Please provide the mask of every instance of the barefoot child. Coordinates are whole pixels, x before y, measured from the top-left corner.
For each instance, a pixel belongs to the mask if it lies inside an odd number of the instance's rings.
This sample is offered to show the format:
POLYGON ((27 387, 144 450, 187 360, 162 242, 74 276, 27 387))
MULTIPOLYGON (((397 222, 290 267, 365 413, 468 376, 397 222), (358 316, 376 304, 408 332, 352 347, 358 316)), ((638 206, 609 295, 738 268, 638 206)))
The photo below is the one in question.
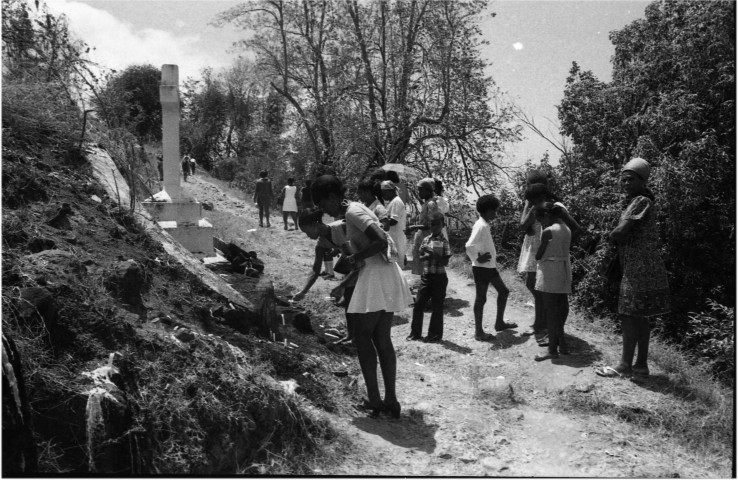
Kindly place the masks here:
POLYGON ((445 269, 448 264, 451 253, 449 242, 443 235, 444 215, 438 211, 431 215, 430 224, 431 234, 424 238, 419 249, 419 257, 422 261, 423 271, 413 310, 413 314, 411 326, 411 333, 407 340, 421 340, 423 317, 423 310, 429 299, 433 307, 427 336, 424 340, 425 343, 440 343, 443 335, 443 308, 448 280, 445 269))
POLYGON ((534 357, 536 361, 558 358, 560 353, 565 355, 569 353, 566 344, 564 336, 564 326, 569 310, 568 296, 571 292, 571 284, 572 278, 569 251, 571 239, 571 231, 562 218, 562 207, 546 201, 536 209, 537 216, 543 227, 540 245, 536 254, 537 266, 535 289, 541 293, 549 337, 548 354, 538 354, 534 357))
POLYGON ((496 266, 496 250, 490 229, 490 223, 496 216, 496 212, 500 201, 492 195, 484 195, 477 200, 476 208, 480 217, 474 225, 469 239, 466 244, 466 252, 472 262, 473 277, 476 287, 476 294, 474 306, 475 328, 475 339, 481 341, 491 341, 495 336, 484 332, 482 323, 484 306, 486 302, 487 292, 490 283, 496 289, 498 296, 495 330, 500 331, 510 328, 516 328, 517 324, 504 322, 504 313, 509 292, 498 272, 496 266))

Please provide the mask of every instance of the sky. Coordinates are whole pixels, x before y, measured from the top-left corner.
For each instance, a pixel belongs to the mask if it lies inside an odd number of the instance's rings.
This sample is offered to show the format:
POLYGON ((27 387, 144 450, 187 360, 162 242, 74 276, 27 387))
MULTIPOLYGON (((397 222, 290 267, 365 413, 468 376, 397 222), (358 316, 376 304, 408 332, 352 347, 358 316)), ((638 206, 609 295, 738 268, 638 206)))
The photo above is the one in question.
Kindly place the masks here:
MULTIPOLYGON (((585 70, 591 70, 600 80, 609 81, 611 77, 610 58, 615 50, 609 40, 609 32, 620 29, 634 20, 643 17, 647 1, 604 0, 498 0, 492 2, 480 25, 489 44, 483 47, 482 56, 491 64, 486 71, 507 96, 552 139, 559 139, 556 106, 562 99, 565 81, 574 60, 585 70)), ((50 11, 67 15, 72 31, 94 49, 90 54, 91 59, 106 67, 120 70, 132 64, 179 64, 180 83, 188 77, 199 77, 203 67, 216 69, 228 67, 239 54, 230 47, 244 35, 231 25, 216 27, 209 24, 217 14, 241 2, 222 0, 47 0, 50 11)), ((555 162, 558 157, 555 150, 543 139, 526 128, 523 140, 508 149, 509 164, 520 165, 528 158, 538 161, 547 149, 555 162)))

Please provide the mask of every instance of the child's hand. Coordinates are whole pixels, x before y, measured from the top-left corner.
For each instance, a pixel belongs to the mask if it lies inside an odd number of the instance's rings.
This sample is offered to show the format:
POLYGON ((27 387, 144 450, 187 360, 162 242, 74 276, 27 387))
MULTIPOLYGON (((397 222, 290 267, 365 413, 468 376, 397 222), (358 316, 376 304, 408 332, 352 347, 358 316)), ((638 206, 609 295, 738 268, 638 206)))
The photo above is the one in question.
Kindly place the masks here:
POLYGON ((478 255, 477 262, 480 263, 486 263, 490 261, 491 259, 491 252, 486 252, 484 253, 479 253, 478 255))

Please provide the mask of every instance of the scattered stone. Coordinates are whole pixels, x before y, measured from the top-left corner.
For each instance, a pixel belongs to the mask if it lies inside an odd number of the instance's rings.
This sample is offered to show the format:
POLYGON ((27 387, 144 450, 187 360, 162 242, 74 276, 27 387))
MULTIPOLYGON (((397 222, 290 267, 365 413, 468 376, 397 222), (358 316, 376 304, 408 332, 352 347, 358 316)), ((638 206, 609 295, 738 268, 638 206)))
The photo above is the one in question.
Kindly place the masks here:
POLYGON ((189 342, 195 339, 196 335, 190 330, 179 330, 175 335, 175 336, 179 341, 184 342, 189 342))
POLYGON ((135 308, 139 308, 143 307, 142 291, 145 283, 145 273, 142 267, 134 260, 129 260, 115 263, 105 282, 105 287, 122 301, 135 308))
POLYGON ((214 207, 213 203, 209 202, 202 202, 202 205, 203 209, 210 211, 211 211, 215 208, 214 207))
POLYGON ((96 202, 97 203, 102 203, 102 199, 96 195, 93 195, 89 198, 92 200, 96 202))
POLYGON ((471 463, 476 462, 478 461, 478 457, 474 454, 472 453, 467 451, 460 457, 458 458, 464 463, 471 463))
POLYGON ((450 453, 446 452, 447 453, 443 453, 439 455, 437 456, 442 459, 447 460, 452 458, 452 456, 450 453))
POLYGON ((40 318, 47 330, 52 329, 56 322, 57 316, 57 307, 54 296, 47 288, 41 287, 30 287, 20 289, 20 295, 21 301, 18 310, 19 319, 23 321, 27 324, 36 322, 33 321, 40 318))
POLYGON ((52 239, 40 237, 35 237, 28 242, 28 246, 29 250, 33 253, 37 253, 55 248, 56 244, 52 239))
POLYGON ((68 216, 73 214, 71 207, 68 203, 63 203, 61 207, 58 211, 47 223, 51 226, 58 229, 65 230, 71 230, 72 226, 68 218, 68 216))
POLYGON ((575 390, 580 391, 578 392, 586 393, 591 391, 596 388, 594 384, 578 384, 574 386, 575 390))

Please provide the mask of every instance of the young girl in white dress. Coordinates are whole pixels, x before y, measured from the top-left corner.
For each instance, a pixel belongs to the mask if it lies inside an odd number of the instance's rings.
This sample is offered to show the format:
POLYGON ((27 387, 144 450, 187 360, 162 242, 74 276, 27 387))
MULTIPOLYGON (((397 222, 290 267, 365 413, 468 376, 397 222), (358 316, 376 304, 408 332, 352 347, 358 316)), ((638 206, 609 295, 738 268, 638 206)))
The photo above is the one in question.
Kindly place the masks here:
POLYGON ((294 224, 294 229, 298 228, 297 214, 298 210, 297 205, 296 194, 297 188, 294 184, 294 178, 287 178, 287 185, 283 187, 282 192, 284 198, 282 208, 284 225, 284 229, 288 231, 288 216, 291 216, 294 224))

